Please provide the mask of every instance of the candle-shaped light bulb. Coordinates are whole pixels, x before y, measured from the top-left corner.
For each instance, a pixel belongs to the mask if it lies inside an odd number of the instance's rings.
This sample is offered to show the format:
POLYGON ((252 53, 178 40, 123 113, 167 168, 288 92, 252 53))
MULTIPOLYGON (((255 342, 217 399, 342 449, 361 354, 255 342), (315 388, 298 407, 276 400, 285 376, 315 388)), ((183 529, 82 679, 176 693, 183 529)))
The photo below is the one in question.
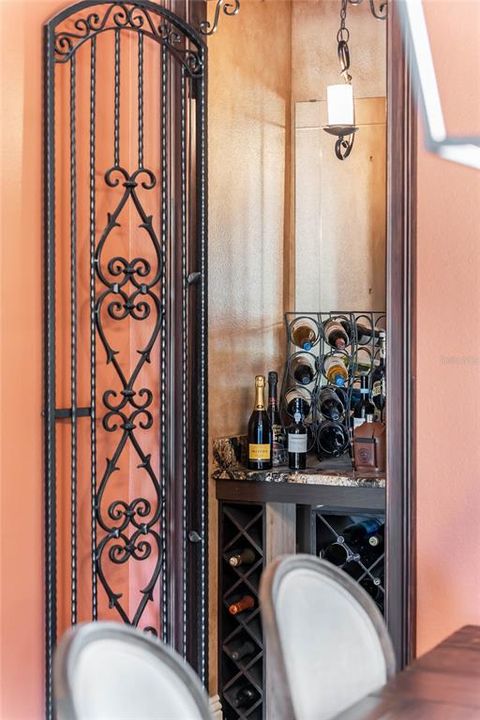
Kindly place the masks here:
POLYGON ((340 84, 327 86, 327 104, 328 126, 353 126, 354 122, 354 110, 353 89, 351 84, 340 84))

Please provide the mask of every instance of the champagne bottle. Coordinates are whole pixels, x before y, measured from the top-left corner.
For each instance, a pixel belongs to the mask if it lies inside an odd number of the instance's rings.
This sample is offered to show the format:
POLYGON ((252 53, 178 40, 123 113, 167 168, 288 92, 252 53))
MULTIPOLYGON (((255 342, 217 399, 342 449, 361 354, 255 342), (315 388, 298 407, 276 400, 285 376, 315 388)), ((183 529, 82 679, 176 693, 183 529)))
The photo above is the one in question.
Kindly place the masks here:
POLYGON ((250 418, 248 426, 248 469, 259 470, 271 469, 272 465, 272 431, 270 421, 264 403, 264 394, 265 378, 262 376, 256 376, 255 380, 256 394, 255 406, 250 418))
POLYGON ((301 384, 306 385, 310 384, 313 380, 316 373, 315 360, 314 356, 309 353, 299 353, 292 357, 290 364, 290 372, 294 379, 301 384))
POLYGON ((255 646, 252 641, 246 640, 248 641, 240 641, 236 643, 231 645, 229 649, 231 658, 237 662, 242 659, 251 656, 255 653, 255 646))
POLYGON ((320 392, 318 402, 318 406, 322 415, 327 419, 335 421, 340 419, 344 412, 344 407, 336 391, 329 387, 324 387, 320 392))
POLYGON ((288 465, 290 469, 299 470, 306 468, 307 444, 307 429, 303 422, 302 407, 302 399, 297 397, 295 400, 294 411, 294 423, 290 425, 287 431, 288 451, 288 465))
POLYGON ((231 615, 236 615, 249 609, 253 608, 255 604, 254 598, 250 595, 245 595, 236 601, 229 604, 228 606, 228 610, 231 615))
POLYGON ((304 350, 310 350, 317 341, 319 336, 319 329, 317 324, 313 319, 306 317, 300 317, 292 322, 290 326, 290 333, 292 341, 296 346, 304 350))
POLYGON ((252 703, 255 699, 255 693, 253 689, 247 686, 243 688, 239 689, 235 695, 233 703, 236 708, 244 707, 252 703))
POLYGON ((345 349, 346 346, 350 344, 349 323, 345 320, 338 318, 330 318, 323 323, 325 341, 331 346, 341 350, 345 349))
POLYGON ((336 385, 341 387, 345 385, 348 379, 348 371, 343 356, 339 355, 328 355, 324 361, 324 374, 329 383, 336 385))
POLYGON ((254 563, 256 558, 255 554, 251 548, 247 548, 240 550, 235 550, 229 555, 228 559, 228 563, 233 567, 238 567, 242 565, 250 565, 254 563))
POLYGON ((341 423, 337 421, 323 421, 319 426, 317 438, 317 445, 319 457, 338 457, 342 455, 348 447, 349 441, 348 429, 341 423))
POLYGON ((380 332, 380 354, 379 363, 374 369, 372 373, 372 399, 374 404, 378 410, 379 419, 383 422, 384 416, 384 411, 386 403, 386 366, 385 362, 386 352, 386 339, 385 332, 380 332))
POLYGON ((369 416, 372 421, 375 411, 375 407, 370 400, 370 396, 368 382, 368 375, 361 375, 361 391, 360 389, 361 396, 360 401, 355 405, 353 415, 353 422, 354 428, 357 427, 366 421, 369 416))
POLYGON ((305 388, 300 387, 296 388, 292 388, 288 389, 285 395, 285 401, 288 414, 293 417, 295 410, 295 402, 298 397, 301 401, 301 412, 304 418, 307 418, 310 412, 311 406, 311 396, 305 388))
POLYGON ((370 537, 371 537, 382 531, 384 521, 378 518, 373 517, 371 518, 367 518, 347 526, 342 533, 347 543, 351 543, 356 545, 360 545, 368 542, 370 537))
POLYGON ((277 398, 277 390, 278 376, 276 372, 270 371, 268 375, 269 394, 268 397, 268 414, 272 430, 272 462, 273 466, 277 466, 285 464, 286 460, 286 455, 285 444, 286 444, 284 431, 281 423, 277 398))

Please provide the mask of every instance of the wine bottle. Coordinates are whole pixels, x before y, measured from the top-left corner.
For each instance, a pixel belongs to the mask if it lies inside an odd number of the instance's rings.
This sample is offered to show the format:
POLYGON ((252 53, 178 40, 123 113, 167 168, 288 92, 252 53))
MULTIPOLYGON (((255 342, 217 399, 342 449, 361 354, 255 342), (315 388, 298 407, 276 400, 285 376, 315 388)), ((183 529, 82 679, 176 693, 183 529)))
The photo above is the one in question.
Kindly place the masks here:
POLYGON ((372 416, 367 416, 366 421, 354 429, 353 443, 354 457, 354 466, 357 471, 363 471, 384 472, 386 464, 386 429, 384 423, 376 422, 372 421, 372 416))
POLYGON ((338 393, 333 389, 329 387, 324 387, 320 392, 318 402, 318 406, 322 415, 327 419, 335 421, 340 419, 344 412, 344 406, 341 401, 338 393))
POLYGON ((236 615, 249 609, 253 608, 255 604, 254 598, 250 595, 245 595, 236 601, 229 604, 228 606, 228 610, 231 615, 236 615))
POLYGON ((375 411, 375 407, 370 399, 368 380, 368 375, 361 375, 361 391, 360 389, 361 396, 360 401, 354 406, 353 419, 353 424, 354 428, 357 427, 363 423, 370 417, 372 421, 375 411))
POLYGON ((297 388, 292 388, 288 389, 285 395, 285 401, 288 414, 293 417, 295 410, 295 402, 298 397, 301 401, 301 412, 304 418, 307 418, 310 412, 311 404, 311 396, 306 388, 299 387, 297 388))
POLYGON ((338 318, 330 318, 323 323, 325 341, 331 346, 341 350, 345 349, 346 346, 350 344, 349 325, 345 320, 338 318))
POLYGON ((310 384, 313 380, 316 373, 315 360, 314 356, 309 353, 298 353, 292 357, 290 364, 290 372, 294 379, 301 384, 306 385, 310 384))
POLYGON ((278 466, 286 463, 286 454, 285 445, 286 443, 284 431, 281 423, 277 398, 277 390, 278 376, 276 372, 270 371, 268 375, 268 384, 269 388, 268 399, 268 414, 272 430, 272 462, 273 466, 278 466))
POLYGON ((348 548, 342 543, 334 542, 329 545, 322 550, 321 555, 325 559, 339 567, 343 566, 349 559, 350 555, 348 548))
POLYGON ((379 550, 383 547, 384 543, 384 531, 383 533, 384 528, 382 527, 378 532, 372 535, 368 539, 368 543, 370 547, 375 548, 379 550))
POLYGON ((328 457, 338 457, 342 455, 348 447, 349 441, 348 429, 341 423, 337 421, 323 421, 319 426, 317 438, 317 446, 319 457, 327 456, 328 457))
POLYGON ((238 567, 242 565, 250 565, 254 563, 256 558, 255 554, 251 548, 247 548, 240 550, 235 550, 229 555, 228 559, 228 563, 233 567, 238 567))
POLYGON ((265 378, 262 376, 256 376, 255 380, 256 394, 255 406, 250 418, 248 426, 248 469, 259 470, 271 469, 272 465, 272 431, 269 417, 264 405, 264 394, 265 378))
POLYGON ((373 579, 369 576, 365 576, 360 582, 360 584, 364 589, 372 598, 376 603, 383 614, 384 608, 384 592, 381 586, 382 582, 381 578, 377 577, 373 579))
POLYGON ((247 686, 242 688, 237 691, 234 697, 233 703, 234 707, 244 707, 252 703, 255 698, 255 694, 252 688, 247 686))
POLYGON ((386 339, 385 332, 380 332, 380 352, 379 363, 374 369, 372 373, 372 400, 378 411, 379 418, 382 422, 384 418, 384 411, 386 403, 386 366, 385 362, 386 352, 386 339))
POLYGON ((328 355, 324 361, 324 374, 329 383, 339 386, 344 386, 348 379, 348 371, 343 356, 337 355, 328 355))
POLYGON ((372 517, 354 523, 345 527, 342 533, 347 543, 351 543, 356 545, 360 545, 368 542, 369 538, 381 532, 384 524, 384 521, 378 518, 372 517))
POLYGON ((319 329, 317 324, 313 319, 306 317, 300 317, 292 322, 290 326, 290 333, 292 341, 296 346, 304 350, 310 350, 317 341, 319 336, 319 329))
POLYGON ((255 651, 255 646, 252 641, 246 640, 248 641, 240 641, 236 644, 232 644, 229 649, 231 658, 237 662, 242 659, 249 656, 253 655, 255 651))
POLYGON ((287 430, 288 454, 288 465, 290 469, 297 470, 301 470, 306 468, 307 445, 307 430, 303 421, 302 408, 302 399, 297 397, 295 400, 294 411, 294 423, 289 426, 287 430))
POLYGON ((373 337, 375 339, 376 345, 383 331, 371 326, 361 322, 362 321, 357 321, 356 324, 357 340, 360 345, 363 345, 371 342, 373 337))

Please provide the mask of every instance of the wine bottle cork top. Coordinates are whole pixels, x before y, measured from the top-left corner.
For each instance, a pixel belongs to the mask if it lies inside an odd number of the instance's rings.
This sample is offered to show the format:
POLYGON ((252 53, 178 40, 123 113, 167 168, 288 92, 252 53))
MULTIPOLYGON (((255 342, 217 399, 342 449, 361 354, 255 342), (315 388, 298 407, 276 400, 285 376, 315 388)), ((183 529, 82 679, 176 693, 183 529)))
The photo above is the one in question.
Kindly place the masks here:
POLYGON ((264 376, 260 375, 258 375, 255 377, 255 381, 256 387, 264 387, 265 383, 265 379, 264 376))

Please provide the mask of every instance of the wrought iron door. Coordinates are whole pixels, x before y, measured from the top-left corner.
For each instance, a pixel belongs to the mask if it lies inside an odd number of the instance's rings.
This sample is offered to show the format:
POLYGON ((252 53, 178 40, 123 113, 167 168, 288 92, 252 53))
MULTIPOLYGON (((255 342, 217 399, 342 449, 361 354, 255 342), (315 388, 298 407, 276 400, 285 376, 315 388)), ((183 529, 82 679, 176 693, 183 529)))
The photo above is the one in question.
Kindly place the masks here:
POLYGON ((154 633, 177 648, 206 681, 206 629, 207 621, 206 384, 207 262, 206 239, 206 47, 196 32, 182 20, 153 1, 137 0, 130 2, 80 2, 56 16, 45 27, 44 61, 45 345, 45 443, 47 715, 52 716, 52 656, 57 639, 67 627, 83 620, 114 619, 154 633))

